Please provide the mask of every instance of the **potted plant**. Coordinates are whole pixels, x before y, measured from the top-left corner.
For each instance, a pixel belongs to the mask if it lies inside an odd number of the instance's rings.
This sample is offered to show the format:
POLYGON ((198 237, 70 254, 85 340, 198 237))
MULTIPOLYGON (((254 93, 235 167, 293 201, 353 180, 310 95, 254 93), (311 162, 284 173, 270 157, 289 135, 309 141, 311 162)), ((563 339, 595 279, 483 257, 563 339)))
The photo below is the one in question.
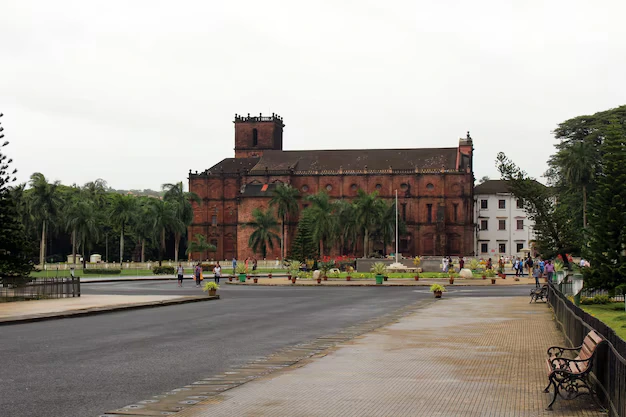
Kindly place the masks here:
POLYGON ((270 271, 268 274, 268 278, 271 279, 272 278, 272 274, 270 271))
POLYGON ((347 274, 346 279, 347 281, 351 281, 351 273, 353 272, 353 268, 352 266, 348 266, 347 269, 347 274))
POLYGON ((384 276, 383 276, 387 269, 385 264, 381 262, 375 262, 371 268, 371 272, 375 274, 376 280, 376 284, 378 285, 382 285, 383 283, 384 276))
POLYGON ((420 275, 419 277, 419 273, 415 273, 417 274, 414 276, 415 281, 419 281, 420 275))
POLYGON ((434 293, 435 298, 441 298, 443 293, 443 292, 447 291, 445 287, 445 286, 438 284, 434 284, 430 286, 430 291, 434 293))
POLYGON ((455 273, 452 269, 449 273, 449 282, 452 286, 454 283, 455 273))
POLYGON ((209 296, 215 296, 216 294, 217 289, 219 289, 219 285, 214 282, 207 282, 204 284, 203 291, 207 292, 209 296))
POLYGON ((228 278, 230 283, 231 281, 232 283, 233 278, 232 274, 231 276, 230 274, 228 278))
POLYGON ((492 270, 494 269, 487 269, 485 272, 485 276, 491 278, 491 283, 494 284, 496 283, 495 274, 496 276, 495 271, 492 270))
POLYGON ((319 275, 316 280, 318 284, 321 284, 322 279, 319 275))
POLYGON ((246 264, 241 263, 236 266, 236 273, 238 274, 239 280, 242 283, 246 281, 246 277, 247 269, 245 265, 246 264))
POLYGON ((328 272, 333 268, 334 268, 335 264, 332 260, 327 262, 319 262, 318 264, 318 268, 320 272, 321 276, 324 281, 328 281, 328 272))
POLYGON ((254 275, 256 276, 253 276, 253 281, 255 284, 258 283, 258 276, 254 275))

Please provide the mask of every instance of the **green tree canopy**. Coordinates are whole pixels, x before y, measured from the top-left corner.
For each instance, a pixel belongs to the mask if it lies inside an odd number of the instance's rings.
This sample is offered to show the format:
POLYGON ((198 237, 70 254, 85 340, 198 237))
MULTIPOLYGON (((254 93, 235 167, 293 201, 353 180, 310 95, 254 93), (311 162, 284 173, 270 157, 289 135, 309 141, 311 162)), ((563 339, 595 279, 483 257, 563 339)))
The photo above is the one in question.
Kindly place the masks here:
POLYGON ((252 213, 253 219, 245 225, 254 229, 249 239, 248 244, 251 249, 256 253, 260 253, 263 259, 265 259, 267 255, 267 249, 273 250, 274 245, 274 241, 279 242, 279 236, 274 232, 278 230, 278 223, 270 208, 265 211, 257 207, 252 213))

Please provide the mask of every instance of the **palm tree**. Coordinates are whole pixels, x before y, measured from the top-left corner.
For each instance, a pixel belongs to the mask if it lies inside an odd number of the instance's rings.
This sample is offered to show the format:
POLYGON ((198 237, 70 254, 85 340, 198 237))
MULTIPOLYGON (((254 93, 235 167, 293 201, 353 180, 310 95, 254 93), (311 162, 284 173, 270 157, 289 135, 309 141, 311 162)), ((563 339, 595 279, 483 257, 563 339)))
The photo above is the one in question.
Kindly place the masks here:
POLYGON ((568 146, 560 150, 556 158, 560 160, 561 172, 565 180, 572 186, 582 188, 583 206, 583 228, 586 228, 587 222, 587 187, 592 183, 596 167, 596 160, 595 149, 593 145, 585 141, 573 142, 568 146))
MULTIPOLYGON (((387 246, 395 241, 396 225, 396 205, 394 200, 388 206, 383 200, 379 200, 380 208, 380 217, 377 232, 382 242, 384 255, 386 255, 387 246)), ((398 221, 398 234, 401 235, 406 233, 406 224, 399 216, 398 221)))
POLYGON ((152 214, 150 202, 153 199, 145 197, 141 197, 140 200, 140 206, 138 209, 138 215, 134 217, 132 227, 137 236, 140 240, 141 244, 141 263, 145 262, 145 249, 147 240, 151 238, 154 234, 154 222, 151 215, 152 214))
POLYGON ((333 212, 333 205, 330 200, 328 195, 325 191, 321 191, 316 194, 307 196, 306 199, 312 203, 311 207, 309 209, 313 225, 313 237, 319 244, 320 256, 324 257, 324 244, 331 245, 336 237, 336 233, 337 219, 333 212))
POLYGON ((165 192, 164 196, 164 200, 175 204, 176 217, 178 221, 173 229, 175 242, 175 262, 178 262, 179 244, 183 233, 186 233, 189 226, 193 221, 193 207, 190 201, 191 199, 198 204, 201 204, 201 200, 198 195, 192 192, 184 192, 182 181, 175 184, 163 184, 162 188, 165 192))
POLYGON ((380 210, 381 206, 378 202, 378 193, 375 191, 369 194, 359 188, 354 202, 356 209, 355 217, 363 233, 363 246, 364 257, 368 257, 368 254, 370 235, 375 229, 381 215, 380 210))
POLYGON ((345 200, 338 200, 333 203, 333 211, 337 219, 337 226, 339 237, 339 241, 340 247, 339 252, 342 257, 347 243, 350 252, 354 252, 354 248, 359 234, 359 227, 356 220, 356 210, 355 205, 345 200))
POLYGON ((274 246, 273 240, 279 241, 280 239, 278 235, 274 231, 278 229, 278 223, 269 208, 265 212, 259 208, 256 208, 252 213, 254 220, 245 224, 246 226, 255 228, 250 236, 248 244, 255 253, 261 252, 262 257, 265 259, 267 254, 267 247, 269 247, 272 251, 274 246))
POLYGON ((132 222, 137 210, 137 199, 130 195, 115 194, 113 198, 112 204, 109 215, 113 223, 120 226, 120 266, 123 262, 125 228, 132 222))
POLYGON ((205 236, 201 234, 195 234, 195 240, 189 242, 186 252, 187 256, 193 253, 199 253, 203 254, 204 252, 208 251, 212 252, 217 250, 216 246, 208 243, 205 236))
POLYGON ((297 198, 299 197, 299 191, 288 184, 280 184, 275 189, 272 197, 270 201, 270 206, 276 206, 278 216, 281 220, 281 238, 280 242, 281 248, 281 260, 285 260, 285 250, 286 246, 285 237, 285 224, 286 220, 289 216, 297 214, 298 210, 297 198))
POLYGON ((152 199, 150 206, 150 214, 152 218, 152 226, 153 232, 158 238, 160 243, 159 250, 159 266, 161 266, 165 249, 165 241, 166 233, 174 229, 178 226, 178 220, 176 216, 176 210, 175 203, 158 199, 152 199))
POLYGON ((34 216, 41 225, 40 257, 39 264, 44 266, 46 252, 45 250, 46 234, 51 221, 55 220, 58 213, 58 208, 60 205, 60 199, 58 189, 60 183, 57 181, 49 183, 43 174, 39 173, 33 173, 30 178, 30 185, 32 188, 30 203, 30 209, 34 216))
POLYGON ((95 204, 91 201, 83 199, 75 199, 68 210, 66 220, 66 228, 72 231, 73 254, 74 258, 73 262, 75 263, 76 244, 77 236, 79 240, 83 259, 83 270, 86 265, 86 255, 85 251, 90 248, 92 242, 98 239, 99 235, 98 225, 99 225, 98 213, 96 209, 95 204))

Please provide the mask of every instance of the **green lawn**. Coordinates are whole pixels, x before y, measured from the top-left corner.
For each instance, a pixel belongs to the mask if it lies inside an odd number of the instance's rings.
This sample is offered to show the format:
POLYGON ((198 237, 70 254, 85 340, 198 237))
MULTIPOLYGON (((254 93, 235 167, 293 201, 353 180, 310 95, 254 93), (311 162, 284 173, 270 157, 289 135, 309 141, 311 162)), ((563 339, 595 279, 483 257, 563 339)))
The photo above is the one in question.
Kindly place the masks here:
POLYGON ((626 313, 623 302, 617 302, 617 303, 586 305, 581 305, 582 309, 602 321, 614 330, 622 339, 626 340, 626 313))

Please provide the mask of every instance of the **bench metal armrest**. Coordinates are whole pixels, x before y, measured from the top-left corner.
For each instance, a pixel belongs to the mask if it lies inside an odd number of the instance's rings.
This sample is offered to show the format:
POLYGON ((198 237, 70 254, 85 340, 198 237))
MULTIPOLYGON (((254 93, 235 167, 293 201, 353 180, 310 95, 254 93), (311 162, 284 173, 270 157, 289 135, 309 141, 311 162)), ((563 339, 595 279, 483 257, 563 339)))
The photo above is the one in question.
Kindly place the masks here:
MULTIPOLYGON (((550 365, 554 373, 555 372, 566 372, 571 375, 576 374, 583 374, 589 371, 579 372, 572 372, 569 364, 576 363, 589 363, 591 359, 570 359, 562 357, 558 357, 550 360, 550 365)), ((589 367, 586 368, 589 369, 589 367)))
POLYGON ((551 347, 547 350, 547 354, 549 358, 560 358, 566 350, 567 351, 578 351, 582 348, 582 344, 581 346, 573 348, 560 347, 556 346, 551 347))

